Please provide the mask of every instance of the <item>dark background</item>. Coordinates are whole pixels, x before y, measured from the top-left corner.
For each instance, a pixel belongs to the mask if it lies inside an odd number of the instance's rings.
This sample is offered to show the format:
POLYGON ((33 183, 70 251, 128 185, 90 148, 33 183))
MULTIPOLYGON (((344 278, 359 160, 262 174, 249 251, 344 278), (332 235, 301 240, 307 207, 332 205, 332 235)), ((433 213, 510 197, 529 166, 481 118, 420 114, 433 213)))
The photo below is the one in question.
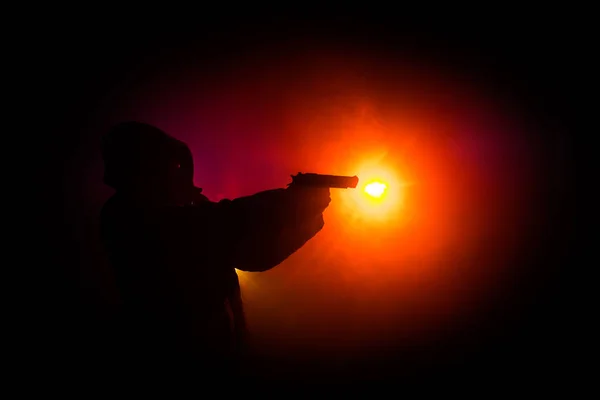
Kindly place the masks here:
POLYGON ((46 365, 60 364, 72 371, 90 371, 102 375, 119 359, 115 343, 112 293, 89 296, 89 288, 82 284, 82 253, 92 250, 84 245, 75 219, 96 217, 72 210, 87 200, 73 184, 73 176, 82 172, 74 169, 83 147, 91 145, 84 126, 110 124, 102 118, 107 98, 118 98, 161 70, 178 71, 193 63, 196 73, 216 76, 229 65, 243 60, 260 64, 260 56, 276 51, 284 55, 296 48, 308 49, 323 43, 342 52, 356 52, 376 63, 406 58, 463 76, 517 108, 536 129, 531 140, 536 144, 535 171, 535 225, 527 228, 527 246, 515 261, 520 271, 519 282, 504 297, 504 307, 482 312, 478 320, 454 335, 444 335, 422 346, 362 356, 342 366, 317 368, 287 359, 285 367, 279 368, 277 357, 259 357, 265 378, 275 380, 284 378, 276 370, 285 370, 285 378, 298 381, 353 382, 376 378, 386 380, 399 378, 433 380, 447 377, 468 381, 482 379, 495 383, 533 382, 567 376, 568 366, 562 360, 570 351, 560 273, 568 266, 573 233, 573 139, 571 127, 580 38, 572 31, 561 29, 561 24, 544 23, 524 17, 493 23, 483 19, 481 24, 428 24, 409 31, 401 19, 363 16, 304 18, 264 17, 258 18, 206 18, 187 30, 153 23, 122 22, 57 26, 38 38, 37 57, 44 65, 36 99, 52 133, 43 142, 50 161, 45 163, 38 180, 48 184, 43 232, 48 234, 46 297, 41 307, 43 335, 39 342, 46 365))

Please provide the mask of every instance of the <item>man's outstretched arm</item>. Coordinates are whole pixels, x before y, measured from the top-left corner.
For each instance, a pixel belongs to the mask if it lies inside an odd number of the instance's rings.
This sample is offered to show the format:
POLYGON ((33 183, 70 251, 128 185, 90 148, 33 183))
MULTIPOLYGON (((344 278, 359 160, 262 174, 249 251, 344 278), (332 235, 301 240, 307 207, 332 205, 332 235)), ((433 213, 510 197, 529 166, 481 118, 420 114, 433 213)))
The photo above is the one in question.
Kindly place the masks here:
POLYGON ((322 229, 324 222, 322 213, 330 203, 329 189, 288 188, 265 191, 253 195, 219 203, 227 214, 229 230, 229 235, 232 239, 232 261, 235 267, 241 270, 256 272, 268 270, 278 265, 299 249, 322 229))

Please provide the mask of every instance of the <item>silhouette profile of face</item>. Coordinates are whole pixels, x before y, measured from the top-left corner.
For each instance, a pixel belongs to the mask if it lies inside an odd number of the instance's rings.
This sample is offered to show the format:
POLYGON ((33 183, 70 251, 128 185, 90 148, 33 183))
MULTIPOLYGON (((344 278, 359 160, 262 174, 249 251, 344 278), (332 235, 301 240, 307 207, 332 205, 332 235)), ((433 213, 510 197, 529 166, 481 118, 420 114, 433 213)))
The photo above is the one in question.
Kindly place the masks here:
POLYGON ((105 167, 104 182, 118 191, 143 193, 147 196, 154 196, 179 203, 187 201, 193 189, 193 160, 191 152, 186 144, 172 137, 154 126, 137 122, 128 122, 116 125, 103 139, 103 156, 105 167))

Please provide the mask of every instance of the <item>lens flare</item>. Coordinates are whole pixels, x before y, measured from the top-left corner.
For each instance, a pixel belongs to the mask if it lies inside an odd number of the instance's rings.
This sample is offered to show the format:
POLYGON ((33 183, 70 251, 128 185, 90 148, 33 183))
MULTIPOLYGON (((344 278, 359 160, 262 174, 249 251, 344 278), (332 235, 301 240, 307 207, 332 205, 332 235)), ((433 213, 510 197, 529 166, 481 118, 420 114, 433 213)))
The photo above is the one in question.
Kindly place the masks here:
POLYGON ((348 213, 347 217, 359 218, 360 219, 366 218, 372 221, 382 220, 389 221, 393 220, 398 214, 403 207, 403 198, 404 194, 401 189, 406 185, 393 169, 378 163, 372 164, 368 163, 358 167, 354 170, 359 177, 359 183, 356 190, 351 190, 340 193, 345 207, 345 214, 348 213))
POLYGON ((384 193, 387 187, 387 185, 381 182, 373 182, 366 185, 364 191, 369 195, 376 198, 381 198, 384 193))

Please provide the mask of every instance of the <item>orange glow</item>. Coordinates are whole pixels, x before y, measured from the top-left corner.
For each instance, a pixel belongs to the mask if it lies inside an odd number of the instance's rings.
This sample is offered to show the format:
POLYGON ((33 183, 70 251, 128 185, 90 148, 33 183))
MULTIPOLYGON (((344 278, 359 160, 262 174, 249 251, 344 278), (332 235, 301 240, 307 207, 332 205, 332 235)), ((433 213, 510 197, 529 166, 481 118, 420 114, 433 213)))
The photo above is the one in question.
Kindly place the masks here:
POLYGON ((240 283, 240 285, 242 285, 246 284, 247 281, 249 277, 248 278, 248 273, 244 271, 242 271, 236 268, 235 271, 238 277, 238 279, 240 283))
POLYGON ((387 187, 387 185, 383 183, 379 182, 372 182, 374 183, 370 183, 365 186, 365 192, 369 195, 376 198, 381 198, 384 193, 387 187))

